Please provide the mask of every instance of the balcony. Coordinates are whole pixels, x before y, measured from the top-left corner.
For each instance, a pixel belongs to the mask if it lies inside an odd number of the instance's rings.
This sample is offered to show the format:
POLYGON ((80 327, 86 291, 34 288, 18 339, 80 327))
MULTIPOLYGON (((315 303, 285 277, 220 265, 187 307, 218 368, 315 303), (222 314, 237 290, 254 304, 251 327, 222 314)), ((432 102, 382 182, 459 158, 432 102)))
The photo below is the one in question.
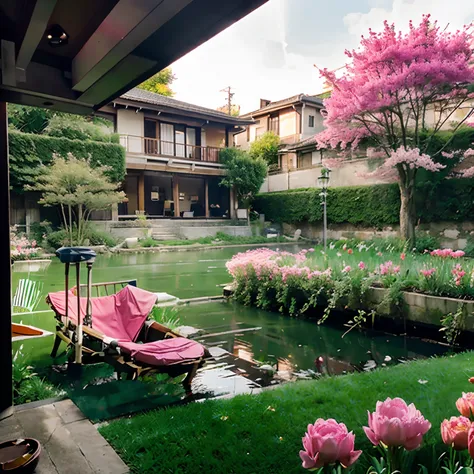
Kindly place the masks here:
POLYGON ((120 144, 125 148, 127 153, 172 158, 177 158, 185 160, 213 163, 219 163, 219 152, 223 149, 222 147, 200 146, 177 143, 169 141, 165 141, 153 138, 143 137, 132 135, 120 135, 120 144))

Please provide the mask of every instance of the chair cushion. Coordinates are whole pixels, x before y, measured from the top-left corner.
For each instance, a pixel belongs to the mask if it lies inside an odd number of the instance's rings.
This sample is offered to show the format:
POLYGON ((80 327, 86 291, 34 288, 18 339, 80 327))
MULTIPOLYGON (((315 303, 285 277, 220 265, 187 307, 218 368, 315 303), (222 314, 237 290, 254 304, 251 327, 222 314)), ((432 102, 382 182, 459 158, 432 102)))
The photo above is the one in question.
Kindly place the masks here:
POLYGON ((163 366, 177 364, 198 359, 203 357, 205 350, 203 346, 197 342, 181 337, 176 337, 142 344, 123 341, 118 342, 120 349, 131 356, 136 361, 154 366, 163 366))

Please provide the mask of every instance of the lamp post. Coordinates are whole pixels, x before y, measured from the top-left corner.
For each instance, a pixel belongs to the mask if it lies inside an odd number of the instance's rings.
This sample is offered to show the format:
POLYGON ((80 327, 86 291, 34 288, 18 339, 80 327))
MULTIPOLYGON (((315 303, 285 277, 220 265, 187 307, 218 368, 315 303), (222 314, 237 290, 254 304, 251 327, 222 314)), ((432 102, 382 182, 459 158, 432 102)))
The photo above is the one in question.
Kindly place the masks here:
POLYGON ((322 190, 320 194, 321 200, 321 204, 323 208, 323 241, 324 251, 328 250, 327 249, 327 193, 329 185, 329 179, 330 170, 327 168, 321 168, 321 175, 318 179, 318 181, 322 190))

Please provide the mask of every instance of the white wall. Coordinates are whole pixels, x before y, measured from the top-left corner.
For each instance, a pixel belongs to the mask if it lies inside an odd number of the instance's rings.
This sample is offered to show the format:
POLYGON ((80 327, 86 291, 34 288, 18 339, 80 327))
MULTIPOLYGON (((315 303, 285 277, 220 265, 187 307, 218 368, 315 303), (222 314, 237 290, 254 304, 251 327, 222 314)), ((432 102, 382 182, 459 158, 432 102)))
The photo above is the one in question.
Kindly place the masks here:
MULTIPOLYGON (((282 190, 316 187, 321 173, 321 164, 312 168, 297 170, 268 176, 260 190, 262 193, 267 192, 284 191, 282 190)), ((330 177, 330 187, 355 186, 381 184, 388 182, 375 177, 371 178, 361 177, 357 173, 366 173, 369 171, 367 159, 360 159, 345 163, 341 168, 332 170, 330 177)))
POLYGON ((297 121, 299 121, 299 116, 296 111, 292 110, 284 113, 280 113, 280 137, 283 138, 296 135, 297 131, 297 121))
POLYGON ((303 108, 302 127, 302 139, 308 138, 320 132, 324 129, 323 118, 320 112, 317 108, 307 105, 303 108), (315 117, 314 123, 315 127, 309 127, 309 116, 311 115, 315 117))
POLYGON ((127 151, 134 153, 143 153, 143 142, 142 138, 144 135, 144 114, 141 112, 136 113, 134 110, 122 109, 117 110, 117 133, 127 135, 131 135, 127 139, 121 138, 121 144, 127 147, 127 151))

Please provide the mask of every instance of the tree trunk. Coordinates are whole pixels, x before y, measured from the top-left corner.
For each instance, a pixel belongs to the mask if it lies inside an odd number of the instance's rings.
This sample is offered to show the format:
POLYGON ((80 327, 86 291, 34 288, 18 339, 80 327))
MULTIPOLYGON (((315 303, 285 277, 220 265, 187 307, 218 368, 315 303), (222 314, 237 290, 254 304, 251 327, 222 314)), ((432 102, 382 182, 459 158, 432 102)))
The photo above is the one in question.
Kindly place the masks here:
POLYGON ((401 183, 399 184, 401 201, 400 214, 400 234, 402 239, 406 240, 411 249, 415 244, 415 234, 416 214, 414 190, 414 186, 407 187, 401 183))

